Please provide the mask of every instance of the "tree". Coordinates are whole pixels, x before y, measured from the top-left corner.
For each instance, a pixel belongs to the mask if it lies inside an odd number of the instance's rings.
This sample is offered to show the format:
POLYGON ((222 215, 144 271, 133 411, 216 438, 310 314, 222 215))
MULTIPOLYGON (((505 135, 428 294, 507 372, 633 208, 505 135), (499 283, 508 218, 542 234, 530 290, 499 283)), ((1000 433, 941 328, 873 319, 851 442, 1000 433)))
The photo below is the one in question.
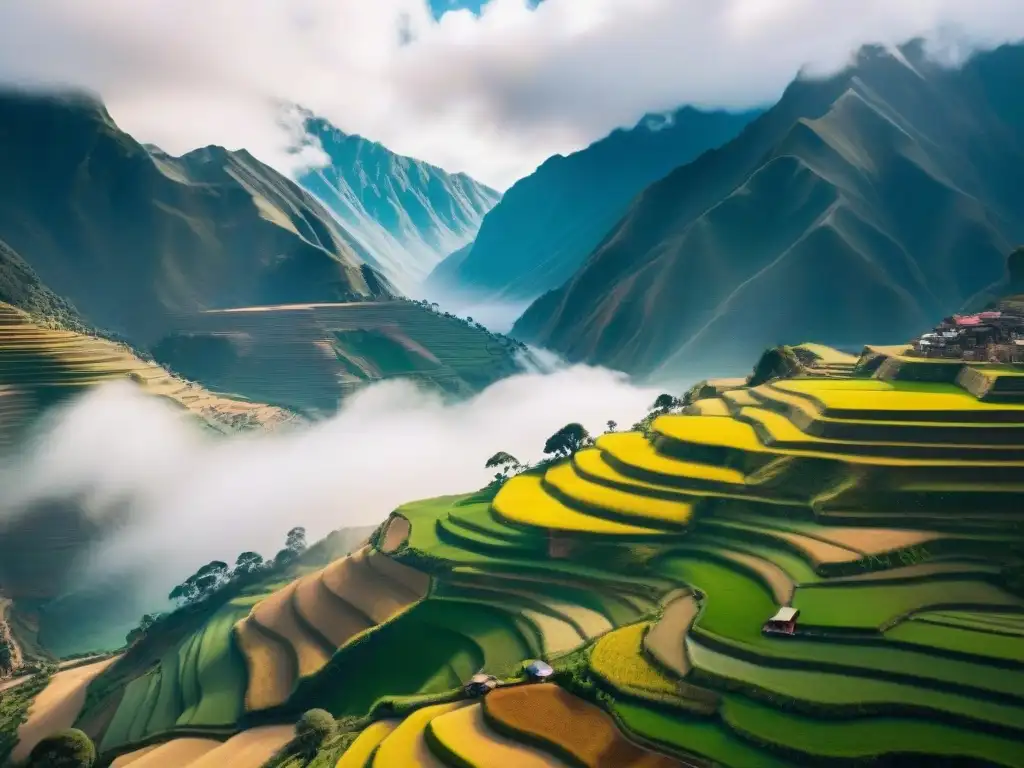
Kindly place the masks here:
POLYGON ((513 456, 503 451, 499 451, 489 458, 485 464, 485 468, 498 468, 502 471, 495 477, 500 477, 504 479, 510 471, 518 470, 521 466, 520 462, 513 456))
POLYGON ((41 740, 31 751, 28 764, 29 768, 91 768, 95 765, 97 758, 96 748, 91 739, 83 731, 76 729, 65 729, 41 740))
POLYGON ((286 538, 286 548, 292 551, 297 555, 302 553, 307 549, 306 536, 306 531, 304 527, 295 527, 288 531, 286 538))
POLYGON ((542 451, 546 454, 552 454, 557 457, 567 457, 572 455, 589 443, 591 439, 589 432, 579 423, 571 423, 564 426, 548 438, 542 451))
POLYGON ((131 630, 126 636, 126 645, 130 646, 143 637, 158 619, 162 617, 162 614, 152 615, 147 613, 141 619, 137 627, 131 630))
POLYGON ((181 603, 189 603, 193 601, 194 597, 194 586, 185 582, 174 587, 168 596, 169 599, 181 603))
POLYGON ((311 760, 317 753, 321 744, 335 734, 337 725, 332 715, 324 709, 312 709, 307 711, 300 717, 295 726, 295 744, 300 754, 307 760, 311 760))
POLYGON ((472 317, 467 316, 466 321, 471 324, 475 321, 474 320, 472 317))
POLYGON ((677 406, 679 402, 677 398, 672 395, 665 393, 661 393, 656 399, 651 407, 651 410, 668 411, 677 406))
POLYGON ((617 428, 617 422, 613 420, 608 420, 606 423, 606 427, 608 432, 615 432, 617 428))
POLYGON ((169 599, 177 601, 183 604, 190 604, 206 598, 228 581, 230 575, 227 563, 220 561, 212 561, 202 567, 184 582, 173 589, 169 595, 169 599))
POLYGON ((294 551, 288 548, 283 548, 274 556, 273 563, 274 567, 283 567, 295 561, 298 556, 294 551))
POLYGON ((247 551, 242 553, 237 557, 233 573, 234 576, 245 576, 260 571, 264 564, 264 559, 260 554, 251 551, 247 551))

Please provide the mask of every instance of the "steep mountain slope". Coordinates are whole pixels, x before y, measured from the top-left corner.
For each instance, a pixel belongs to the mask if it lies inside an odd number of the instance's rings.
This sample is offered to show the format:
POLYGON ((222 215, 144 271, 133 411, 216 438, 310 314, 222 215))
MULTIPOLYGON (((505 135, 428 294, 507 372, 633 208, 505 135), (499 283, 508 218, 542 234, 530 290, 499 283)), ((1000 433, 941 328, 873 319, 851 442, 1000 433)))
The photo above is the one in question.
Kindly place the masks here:
POLYGON ((147 149, 118 129, 101 104, 83 95, 45 97, 9 92, 0 94, 0 237, 24 259, 53 291, 73 302, 88 321, 144 345, 165 332, 167 318, 175 313, 217 306, 302 300, 334 300, 387 293, 387 283, 363 263, 361 249, 308 193, 246 153, 208 147, 176 159, 147 149))
POLYGON ((45 286, 29 265, 12 249, 0 239, 0 304, 7 304, 20 309, 41 320, 48 320, 74 330, 86 330, 87 327, 74 306, 45 286))
POLYGON ((318 138, 331 160, 331 166, 314 170, 301 177, 300 183, 320 199, 372 256, 373 262, 398 285, 408 288, 421 281, 440 260, 474 239, 484 215, 501 199, 499 193, 464 174, 450 174, 428 163, 395 154, 379 144, 355 135, 347 135, 323 119, 309 119, 306 125, 310 133, 318 138))
POLYGON ((1005 252, 1024 235, 1024 210, 1019 203, 1019 180, 1024 177, 1024 113, 1018 97, 1024 87, 1024 47, 1012 46, 976 56, 960 70, 944 69, 927 60, 917 44, 893 52, 866 47, 849 69, 825 81, 796 80, 776 106, 746 128, 738 138, 651 185, 571 280, 538 300, 516 324, 514 335, 578 359, 654 376, 676 375, 713 365, 727 374, 742 371, 743 362, 765 347, 814 337, 834 346, 850 345, 865 337, 900 343, 934 319, 954 310, 1002 275, 1005 252))
POLYGON ((724 112, 705 113, 687 107, 669 116, 649 116, 629 130, 619 130, 581 151, 565 156, 553 156, 529 176, 515 183, 486 217, 469 252, 457 252, 435 269, 427 283, 428 292, 466 294, 480 298, 497 297, 519 301, 532 299, 566 281, 622 215, 634 196, 649 184, 707 150, 731 140, 757 113, 732 114, 724 112))

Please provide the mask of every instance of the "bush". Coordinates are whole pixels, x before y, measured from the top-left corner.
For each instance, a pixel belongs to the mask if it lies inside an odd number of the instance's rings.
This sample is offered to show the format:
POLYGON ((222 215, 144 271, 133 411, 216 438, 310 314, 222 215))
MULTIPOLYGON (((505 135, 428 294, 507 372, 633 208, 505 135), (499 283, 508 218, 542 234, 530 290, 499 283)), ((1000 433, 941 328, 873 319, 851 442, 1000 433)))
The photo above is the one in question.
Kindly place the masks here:
POLYGON ((315 755, 321 745, 335 733, 337 726, 335 719, 330 713, 322 709, 312 709, 305 712, 297 722, 295 726, 295 746, 300 753, 309 758, 315 755))
POLYGON ((30 753, 28 768, 93 768, 97 759, 97 752, 91 739, 82 731, 75 729, 66 729, 41 740, 30 753))

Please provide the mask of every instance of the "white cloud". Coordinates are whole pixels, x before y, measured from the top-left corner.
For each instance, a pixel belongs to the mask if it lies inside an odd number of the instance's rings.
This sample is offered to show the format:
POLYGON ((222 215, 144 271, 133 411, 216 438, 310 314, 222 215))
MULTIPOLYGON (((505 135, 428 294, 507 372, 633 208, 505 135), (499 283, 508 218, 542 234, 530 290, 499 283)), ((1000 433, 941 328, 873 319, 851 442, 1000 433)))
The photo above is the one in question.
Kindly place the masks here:
POLYGON ((851 50, 865 42, 897 43, 919 34, 941 41, 944 51, 962 51, 1024 37, 1024 4, 1003 0, 546 0, 534 9, 524 0, 492 0, 479 18, 466 11, 449 12, 436 22, 422 0, 178 0, 36 0, 0 3, 0 79, 25 84, 75 84, 99 91, 121 126, 138 137, 176 153, 209 143, 241 147, 284 170, 298 162, 288 151, 291 134, 280 126, 274 103, 299 102, 348 131, 362 133, 400 151, 503 187, 551 154, 577 149, 617 126, 633 123, 645 112, 670 109, 684 103, 732 108, 772 101, 805 62, 826 70, 842 65, 851 50))
POLYGON ((144 396, 129 384, 105 384, 51 415, 31 444, 0 465, 0 517, 17 517, 35 504, 51 500, 80 499, 97 519, 127 519, 131 521, 106 545, 97 561, 101 572, 139 569, 148 575, 149 599, 157 599, 197 567, 215 558, 231 561, 243 549, 274 556, 290 526, 305 525, 312 541, 339 527, 375 525, 401 504, 421 498, 472 491, 485 485, 493 475, 483 464, 494 452, 505 450, 525 461, 539 460, 545 438, 567 422, 578 421, 598 433, 609 418, 628 426, 643 415, 658 391, 632 386, 622 374, 575 365, 548 374, 530 373, 501 380, 470 400, 450 404, 399 379, 372 386, 348 400, 333 419, 289 433, 211 437, 162 401, 144 396))

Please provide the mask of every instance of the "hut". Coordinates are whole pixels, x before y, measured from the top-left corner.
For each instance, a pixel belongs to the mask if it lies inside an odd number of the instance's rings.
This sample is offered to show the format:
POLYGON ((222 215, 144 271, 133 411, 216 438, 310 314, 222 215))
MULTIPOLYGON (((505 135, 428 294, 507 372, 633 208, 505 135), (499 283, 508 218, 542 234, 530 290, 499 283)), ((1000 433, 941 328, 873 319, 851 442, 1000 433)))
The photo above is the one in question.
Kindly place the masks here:
POLYGON ((554 671, 550 665, 541 660, 533 660, 524 664, 524 671, 529 680, 536 682, 540 682, 548 679, 553 675, 554 671))
POLYGON ((464 690, 467 695, 473 697, 478 697, 483 696, 492 690, 497 687, 497 680, 494 676, 481 673, 479 673, 472 676, 468 682, 464 685, 464 690))
POLYGON ((799 610, 791 607, 783 607, 763 625, 763 632, 766 634, 776 634, 791 635, 795 634, 796 628, 796 620, 799 610))

